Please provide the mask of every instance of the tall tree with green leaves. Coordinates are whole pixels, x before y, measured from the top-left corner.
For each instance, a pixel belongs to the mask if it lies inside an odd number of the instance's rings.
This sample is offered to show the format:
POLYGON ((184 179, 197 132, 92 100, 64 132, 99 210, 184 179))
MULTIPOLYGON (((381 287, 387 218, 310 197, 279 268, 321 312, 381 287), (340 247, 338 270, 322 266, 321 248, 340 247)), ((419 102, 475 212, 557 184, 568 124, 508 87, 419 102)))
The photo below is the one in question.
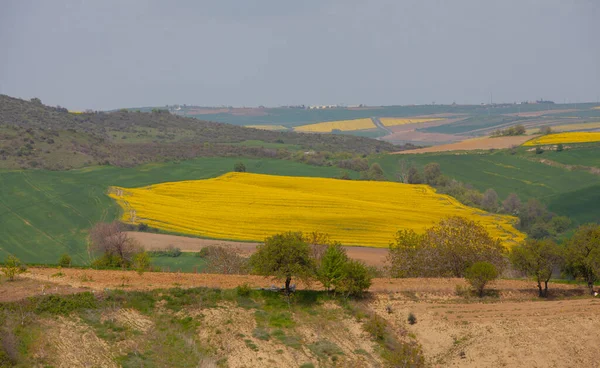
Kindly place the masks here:
POLYGON ((255 254, 250 257, 250 264, 252 271, 256 274, 266 276, 271 276, 279 280, 285 280, 285 291, 289 296, 290 290, 290 284, 293 277, 297 277, 304 281, 308 282, 315 275, 314 262, 311 256, 311 251, 309 246, 304 239, 303 234, 299 232, 287 232, 274 235, 265 239, 264 243, 259 245, 255 254))
POLYGON ((552 275, 553 270, 561 265, 564 259, 563 249, 550 239, 539 240, 531 239, 522 244, 515 246, 510 253, 510 258, 511 262, 516 269, 523 272, 534 279, 537 283, 539 291, 539 297, 547 297, 548 293, 548 283, 552 275))
POLYGON ((600 277, 600 225, 596 224, 589 224, 580 226, 572 238, 567 243, 565 254, 567 272, 574 276, 582 279, 586 281, 591 294, 593 294, 593 285, 600 277))
POLYGON ((348 257, 345 250, 341 245, 342 244, 336 242, 328 245, 321 259, 319 268, 317 270, 317 278, 328 291, 344 276, 344 266, 348 261, 348 257))

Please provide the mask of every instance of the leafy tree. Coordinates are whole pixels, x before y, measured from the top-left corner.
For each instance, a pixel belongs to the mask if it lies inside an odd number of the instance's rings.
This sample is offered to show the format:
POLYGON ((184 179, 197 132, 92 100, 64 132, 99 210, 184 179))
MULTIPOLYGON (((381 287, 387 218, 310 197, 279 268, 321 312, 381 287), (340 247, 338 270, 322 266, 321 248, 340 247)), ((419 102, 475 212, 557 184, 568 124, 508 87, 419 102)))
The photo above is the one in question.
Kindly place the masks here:
POLYGON ((139 275, 142 276, 144 272, 150 269, 151 265, 150 256, 147 252, 143 251, 138 253, 134 256, 133 263, 134 268, 139 275))
POLYGON ((500 271, 505 265, 504 248, 499 239, 493 239, 481 224, 459 217, 450 217, 443 220, 437 225, 426 230, 425 234, 420 235, 411 230, 402 230, 397 233, 395 243, 390 244, 390 251, 388 257, 391 277, 463 277, 466 268, 479 261, 486 261, 495 265, 500 271))
POLYGON ((556 151, 558 152, 562 152, 564 149, 564 147, 562 143, 559 143, 557 146, 556 151))
POLYGON ((348 257, 343 247, 338 243, 334 243, 327 246, 327 248, 320 262, 320 266, 317 270, 317 278, 328 291, 334 285, 338 284, 340 280, 345 274, 344 269, 345 265, 348 261, 348 257))
POLYGON ((476 262, 465 270, 465 277, 471 286, 473 287, 480 297, 483 297, 484 293, 485 286, 490 282, 496 279, 499 275, 497 268, 492 264, 488 262, 476 262))
POLYGON ((413 166, 411 166, 408 170, 408 172, 406 182, 410 184, 422 184, 423 182, 422 176, 417 168, 413 166))
POLYGON ((290 283, 293 277, 297 277, 305 281, 309 281, 314 274, 314 262, 310 256, 310 247, 303 238, 302 233, 296 232, 287 232, 274 235, 265 239, 264 243, 259 245, 255 254, 252 255, 250 259, 251 269, 257 274, 285 280, 285 291, 289 296, 290 290, 290 283))
POLYGON ((314 261, 317 268, 320 267, 321 261, 324 255, 330 245, 335 243, 330 239, 329 234, 313 231, 315 232, 308 232, 303 234, 304 241, 308 244, 311 250, 311 257, 314 261))
POLYGON ((390 244, 387 259, 389 266, 389 271, 392 277, 402 278, 405 277, 417 277, 422 275, 422 265, 420 265, 420 253, 423 249, 424 235, 418 234, 413 229, 404 229, 397 232, 395 238, 395 242, 390 244))
POLYGON ((505 265, 504 248, 499 239, 493 239, 482 225, 473 221, 461 217, 455 216, 444 219, 437 225, 427 230, 426 234, 425 243, 432 258, 430 266, 437 276, 444 276, 463 277, 465 270, 474 263, 484 261, 492 264, 499 270, 503 269, 505 265))
POLYGON ((384 173, 382 168, 381 167, 378 163, 373 163, 369 168, 369 170, 365 172, 365 171, 361 172, 361 178, 364 180, 380 181, 384 181, 385 179, 384 173))
POLYGON ((570 227, 572 222, 568 217, 564 216, 554 216, 550 221, 548 224, 553 232, 556 234, 559 234, 564 232, 570 227))
POLYGON ((333 281, 336 292, 340 292, 345 294, 348 296, 360 296, 371 286, 372 278, 368 268, 361 262, 356 260, 347 260, 343 265, 341 269, 341 276, 333 281))
POLYGON ((596 224, 589 224, 580 226, 572 238, 567 243, 565 254, 567 272, 586 281, 591 294, 593 294, 593 285, 600 277, 600 225, 596 224))
POLYGON ((553 270, 562 264, 563 260, 563 249, 553 241, 549 239, 543 240, 528 240, 523 244, 515 246, 510 253, 510 258, 511 262, 516 269, 523 272, 536 280, 540 297, 547 297, 548 293, 548 283, 552 275, 553 270), (542 289, 542 282, 545 284, 542 289))
POLYGON ((493 189, 487 189, 483 196, 481 203, 482 207, 488 211, 496 211, 498 207, 498 196, 495 190, 493 189))
POLYGON ((246 172, 246 167, 244 163, 242 162, 236 162, 234 166, 234 171, 237 172, 246 172))
POLYGON ((533 224, 527 232, 530 237, 534 239, 543 239, 548 237, 552 234, 549 227, 546 223, 542 222, 538 222, 534 224, 533 224))
POLYGON ((3 272, 9 281, 13 281, 17 275, 22 273, 26 271, 26 267, 21 262, 18 258, 12 255, 8 255, 5 260, 3 268, 3 272))
POLYGON ((59 260, 58 263, 59 266, 67 268, 71 266, 72 262, 72 261, 71 257, 67 254, 66 253, 62 255, 59 260))
POLYGON ((549 126, 543 126, 545 127, 540 127, 538 134, 547 135, 552 133, 552 128, 549 126))
POLYGON ((544 150, 542 147, 538 146, 535 149, 535 154, 541 154, 545 151, 544 150))
POLYGON ((440 165, 437 163, 433 162, 426 165, 425 166, 423 170, 423 174, 425 181, 426 184, 432 185, 436 185, 440 176, 442 175, 440 165))

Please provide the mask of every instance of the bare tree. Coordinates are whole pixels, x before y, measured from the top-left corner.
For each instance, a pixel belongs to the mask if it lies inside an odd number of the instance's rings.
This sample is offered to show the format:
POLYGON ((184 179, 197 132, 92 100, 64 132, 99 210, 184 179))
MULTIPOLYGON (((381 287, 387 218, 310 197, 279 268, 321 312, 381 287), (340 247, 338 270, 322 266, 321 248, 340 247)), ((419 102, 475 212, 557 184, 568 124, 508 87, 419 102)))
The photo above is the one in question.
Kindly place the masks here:
POLYGON ((121 224, 117 221, 109 223, 97 223, 90 231, 90 240, 89 247, 91 252, 102 257, 117 258, 116 261, 122 266, 127 266, 132 263, 135 255, 144 250, 137 242, 129 237, 127 233, 123 231, 121 224))
POLYGON ((247 274, 248 272, 247 265, 249 260, 239 255, 237 249, 228 248, 221 246, 209 246, 204 248, 203 249, 204 257, 207 262, 205 272, 215 274, 247 274))
POLYGON ((506 199, 502 202, 502 206, 505 212, 512 214, 517 214, 518 211, 521 206, 521 202, 518 196, 514 193, 510 193, 506 199))
POLYGON ((408 181, 408 176, 410 167, 412 166, 408 160, 404 159, 403 159, 398 162, 398 170, 396 173, 396 177, 399 182, 403 183, 407 183, 408 181))

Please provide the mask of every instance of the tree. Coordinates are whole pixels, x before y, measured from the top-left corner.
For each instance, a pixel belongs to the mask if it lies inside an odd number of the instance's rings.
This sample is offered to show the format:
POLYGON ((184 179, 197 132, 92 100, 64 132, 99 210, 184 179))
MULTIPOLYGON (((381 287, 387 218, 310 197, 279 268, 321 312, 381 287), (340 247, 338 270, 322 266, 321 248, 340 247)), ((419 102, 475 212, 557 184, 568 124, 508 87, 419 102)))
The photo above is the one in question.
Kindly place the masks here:
POLYGON ((242 162, 236 162, 234 166, 234 171, 237 172, 246 172, 246 167, 244 163, 242 162))
POLYGON ((136 254, 144 249, 124 232, 121 225, 117 220, 111 223, 97 223, 90 231, 90 240, 89 247, 92 252, 98 254, 101 258, 94 262, 97 266, 106 267, 121 267, 126 268, 130 267, 136 254))
POLYGON ((290 283, 293 277, 297 277, 305 281, 309 281, 314 274, 314 263, 310 256, 310 248, 303 238, 302 233, 296 232, 287 232, 274 235, 265 239, 264 243, 259 245, 255 254, 251 256, 250 261, 251 267, 254 273, 265 276, 271 276, 277 279, 281 279, 285 280, 285 291, 288 296, 290 292, 290 283))
POLYGON ((516 269, 535 279, 539 290, 539 297, 547 297, 548 293, 548 283, 552 275, 554 269, 562 264, 563 260, 563 253, 562 248, 558 246, 555 242, 549 239, 543 240, 528 240, 523 244, 515 246, 510 253, 510 258, 511 262, 516 269), (545 284, 542 289, 542 282, 545 284))
POLYGON ((235 249, 228 248, 221 246, 211 246, 213 245, 202 248, 201 253, 206 261, 206 266, 205 270, 207 273, 218 274, 246 274, 248 271, 248 263, 247 259, 239 255, 235 249))
POLYGON ((334 285, 338 285, 341 278, 345 275, 344 270, 345 265, 348 261, 348 257, 345 250, 343 248, 340 243, 334 243, 327 246, 326 250, 320 261, 320 264, 317 270, 317 278, 328 291, 334 285))
POLYGON ((546 223, 542 222, 537 222, 531 226, 527 232, 530 237, 534 239, 543 239, 548 237, 552 234, 551 233, 550 229, 546 223))
POLYGON ((348 260, 341 266, 341 277, 334 279, 333 282, 336 292, 340 292, 345 294, 348 296, 360 296, 371 286, 372 278, 367 267, 362 262, 355 260, 348 260))
POLYGON ((565 254, 567 272, 574 276, 582 279, 586 281, 591 294, 593 294, 593 285, 600 277, 600 225, 596 224, 589 224, 580 226, 572 238, 567 243, 565 254))
POLYGON ((324 255, 328 248, 328 246, 334 244, 330 238, 328 234, 314 231, 315 232, 308 232, 303 234, 303 238, 305 242, 309 245, 311 252, 311 257, 315 263, 315 266, 318 268, 324 255))
POLYGON ((521 124, 514 126, 514 135, 524 135, 526 132, 526 128, 521 124))
POLYGON ((538 134, 547 135, 552 133, 552 128, 549 126, 543 126, 545 127, 540 127, 538 134))
POLYGON ((58 264, 59 266, 67 268, 71 266, 72 262, 72 261, 71 257, 67 254, 65 252, 59 259, 58 264))
POLYGON ((142 276, 144 272, 150 269, 151 265, 150 255, 147 252, 143 251, 138 253, 134 256, 133 263, 134 268, 139 275, 142 276))
POLYGON ((497 268, 492 264, 488 262, 476 262, 465 270, 465 277, 471 286, 473 287, 480 297, 483 297, 484 293, 485 286, 490 282, 496 279, 499 274, 497 268))
POLYGON ((495 190, 493 189, 487 189, 483 195, 483 197, 481 201, 481 204, 484 209, 488 211, 496 211, 498 206, 498 196, 495 190))
POLYGON ((403 183, 407 183, 408 181, 408 176, 409 170, 412 166, 407 160, 403 159, 398 162, 398 169, 396 173, 396 178, 399 182, 403 183))
POLYGON ((518 212, 521 206, 521 202, 517 194, 513 193, 510 193, 507 197, 502 203, 503 210, 508 213, 513 214, 518 214, 518 212))
POLYGON ((368 171, 365 173, 363 173, 363 179, 365 180, 380 181, 384 181, 385 179, 384 173, 382 168, 381 167, 378 163, 373 163, 370 167, 368 171))
POLYGON ((411 166, 408 171, 407 179, 407 183, 412 184, 422 184, 423 180, 419 171, 416 167, 412 166, 411 166))
POLYGON ((417 277, 422 275, 422 268, 420 256, 424 245, 424 235, 418 234, 413 229, 403 229, 396 232, 395 242, 390 244, 387 259, 390 275, 397 278, 410 277, 417 277))
POLYGON ((437 225, 426 230, 425 234, 420 235, 411 230, 402 230, 397 233, 395 243, 390 244, 390 251, 388 256, 390 274, 394 277, 463 277, 466 268, 479 261, 485 261, 493 264, 501 271, 505 266, 504 248, 499 239, 493 239, 481 224, 459 217, 450 217, 443 220, 437 225))
POLYGON ((554 216, 550 221, 549 223, 548 223, 551 229, 555 234, 559 234, 564 232, 570 227, 572 222, 568 217, 564 216, 554 216))
POLYGON ((423 174, 425 181, 426 184, 432 185, 436 185, 439 177, 442 175, 440 165, 437 163, 433 162, 426 165, 425 166, 423 170, 423 174))
POLYGON ((559 143, 556 148, 557 153, 558 152, 562 152, 564 149, 564 147, 562 143, 559 143))
POLYGON ((425 242, 429 252, 432 256, 430 267, 438 277, 443 276, 463 277, 465 270, 474 263, 484 261, 493 264, 499 271, 505 267, 505 250, 499 239, 493 239, 482 225, 462 217, 454 216, 445 219, 435 226, 426 231, 425 242))
POLYGON ((24 264, 22 264, 20 260, 16 257, 12 255, 8 255, 5 260, 3 268, 3 272, 9 281, 13 281, 17 275, 25 272, 26 268, 24 264))

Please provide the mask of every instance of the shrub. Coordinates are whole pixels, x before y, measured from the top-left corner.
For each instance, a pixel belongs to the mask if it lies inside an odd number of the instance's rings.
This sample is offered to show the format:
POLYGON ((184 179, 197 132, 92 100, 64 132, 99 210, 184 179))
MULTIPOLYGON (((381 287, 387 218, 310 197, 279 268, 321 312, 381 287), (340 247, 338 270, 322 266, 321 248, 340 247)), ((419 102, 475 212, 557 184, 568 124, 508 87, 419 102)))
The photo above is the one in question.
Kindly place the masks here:
POLYGON ((333 282, 336 292, 339 291, 349 296, 361 296, 371 286, 372 280, 371 274, 369 270, 362 262, 355 260, 347 260, 341 268, 341 272, 340 277, 333 282))
POLYGON ((8 255, 5 260, 3 268, 3 272, 9 281, 13 281, 17 275, 22 273, 26 271, 26 267, 21 262, 18 258, 12 255, 8 255))
POLYGON ((237 162, 234 166, 234 171, 237 172, 246 172, 246 166, 241 162, 237 162))
POLYGON ((415 315, 411 312, 410 312, 407 319, 410 325, 413 325, 417 323, 417 319, 415 315))
POLYGON ((348 260, 348 258, 345 250, 339 243, 328 245, 319 265, 317 272, 317 278, 322 284, 328 290, 339 282, 344 273, 343 269, 348 260))
POLYGON ((149 254, 148 253, 144 251, 139 253, 134 256, 133 264, 134 268, 139 275, 141 276, 145 271, 149 270, 151 265, 150 258, 149 254))
POLYGON ((496 267, 492 264, 488 262, 477 262, 465 270, 465 277, 472 287, 473 287, 481 298, 484 294, 484 290, 486 285, 490 282, 494 280, 498 277, 498 271, 496 267))
POLYGON ((59 267, 63 267, 67 268, 71 266, 72 262, 72 261, 71 257, 67 254, 63 254, 60 258, 58 262, 59 267))
POLYGON ((384 319, 376 315, 372 315, 363 325, 363 329, 371 335, 373 339, 379 341, 383 341, 386 336, 386 323, 384 319))
POLYGON ((251 293, 252 289, 249 284, 245 283, 242 284, 236 287, 236 291, 237 295, 245 297, 249 296, 251 293))

